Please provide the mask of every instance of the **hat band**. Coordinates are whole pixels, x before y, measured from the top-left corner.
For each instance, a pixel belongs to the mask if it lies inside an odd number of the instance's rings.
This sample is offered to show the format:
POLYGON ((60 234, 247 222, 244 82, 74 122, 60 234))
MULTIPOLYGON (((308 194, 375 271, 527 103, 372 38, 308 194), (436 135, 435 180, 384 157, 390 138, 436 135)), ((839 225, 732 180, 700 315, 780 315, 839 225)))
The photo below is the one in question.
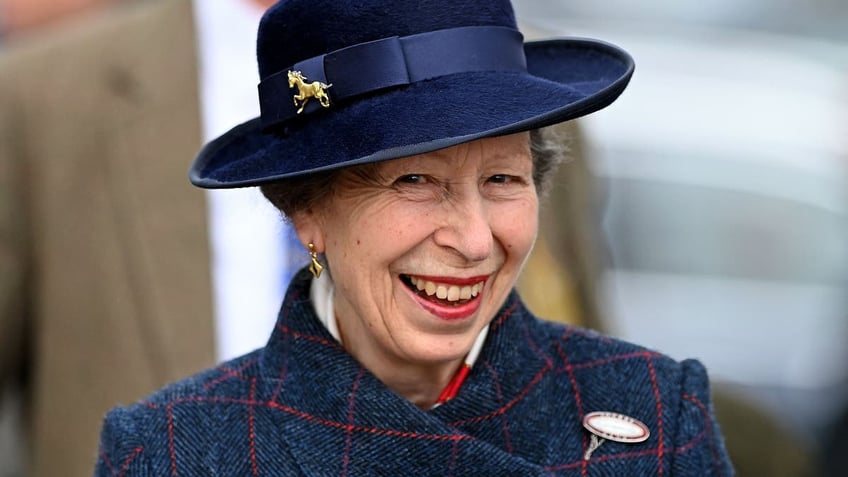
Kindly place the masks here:
POLYGON ((355 45, 299 62, 262 80, 258 87, 262 122, 265 128, 325 108, 340 101, 387 88, 400 86, 451 74, 484 71, 505 71, 526 72, 526 64, 522 34, 515 29, 495 26, 476 26, 435 31, 403 37, 391 37, 355 45), (290 85, 289 72, 299 71, 304 79, 320 89, 321 101, 307 101, 302 98, 299 107, 292 98, 299 92, 290 85))

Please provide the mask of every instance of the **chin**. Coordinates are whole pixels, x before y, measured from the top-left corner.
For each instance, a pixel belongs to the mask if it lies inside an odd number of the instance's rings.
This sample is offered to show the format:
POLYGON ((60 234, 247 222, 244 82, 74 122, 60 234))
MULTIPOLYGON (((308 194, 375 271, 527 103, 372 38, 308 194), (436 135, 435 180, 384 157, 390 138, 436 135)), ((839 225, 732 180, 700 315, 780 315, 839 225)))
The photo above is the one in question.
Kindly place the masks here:
POLYGON ((424 364, 440 364, 453 361, 463 360, 470 350, 476 337, 476 333, 472 336, 468 337, 464 336, 460 337, 448 335, 431 335, 424 339, 419 339, 413 347, 407 347, 406 356, 412 361, 424 364))

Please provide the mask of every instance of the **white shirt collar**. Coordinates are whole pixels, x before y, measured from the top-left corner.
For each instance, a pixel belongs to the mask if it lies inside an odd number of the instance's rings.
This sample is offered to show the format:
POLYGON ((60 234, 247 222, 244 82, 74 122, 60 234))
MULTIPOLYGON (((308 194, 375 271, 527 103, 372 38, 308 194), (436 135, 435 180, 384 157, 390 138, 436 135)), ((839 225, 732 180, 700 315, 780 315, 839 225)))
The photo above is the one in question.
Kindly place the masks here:
POLYGON ((316 313, 320 321, 334 338, 341 344, 342 340, 339 332, 336 318, 334 312, 334 284, 328 273, 323 273, 320 278, 313 278, 310 290, 310 297, 316 313))

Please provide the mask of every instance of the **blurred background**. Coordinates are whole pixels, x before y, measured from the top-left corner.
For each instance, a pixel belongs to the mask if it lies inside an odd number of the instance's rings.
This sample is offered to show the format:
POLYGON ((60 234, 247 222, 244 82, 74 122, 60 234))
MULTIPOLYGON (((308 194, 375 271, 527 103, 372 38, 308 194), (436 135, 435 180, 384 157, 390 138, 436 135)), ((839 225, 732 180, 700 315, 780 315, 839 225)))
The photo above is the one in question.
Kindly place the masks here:
POLYGON ((654 348, 678 358, 694 357, 704 361, 717 387, 763 412, 815 458, 835 437, 835 421, 848 407, 848 220, 848 3, 840 0, 761 0, 700 2, 597 0, 588 1, 514 0, 519 21, 539 36, 571 35, 601 38, 627 49, 636 59, 636 72, 630 87, 613 106, 579 121, 599 205, 595 213, 605 245, 599 286, 604 324, 611 333, 654 348))

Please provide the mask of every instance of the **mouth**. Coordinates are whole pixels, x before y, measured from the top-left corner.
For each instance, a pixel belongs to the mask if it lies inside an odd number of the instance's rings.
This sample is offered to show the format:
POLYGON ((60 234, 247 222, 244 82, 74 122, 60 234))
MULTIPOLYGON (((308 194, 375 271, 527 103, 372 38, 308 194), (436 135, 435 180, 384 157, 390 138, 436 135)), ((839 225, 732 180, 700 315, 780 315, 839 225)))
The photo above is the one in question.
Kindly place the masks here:
POLYGON ((483 288, 487 277, 477 277, 469 279, 453 279, 449 280, 418 276, 406 275, 401 275, 400 279, 407 287, 420 298, 440 306, 451 307, 458 307, 476 300, 483 288))

